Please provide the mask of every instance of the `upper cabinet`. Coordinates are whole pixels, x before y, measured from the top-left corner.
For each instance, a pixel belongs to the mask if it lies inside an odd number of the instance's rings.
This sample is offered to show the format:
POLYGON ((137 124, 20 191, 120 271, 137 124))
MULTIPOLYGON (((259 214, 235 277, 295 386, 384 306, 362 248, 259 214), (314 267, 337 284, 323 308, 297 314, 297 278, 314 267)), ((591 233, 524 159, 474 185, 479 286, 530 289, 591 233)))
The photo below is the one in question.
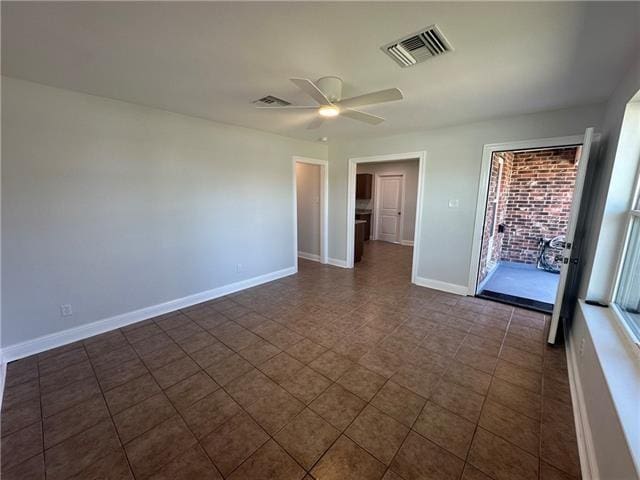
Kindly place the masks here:
POLYGON ((356 199, 371 199, 372 195, 372 184, 373 174, 356 174, 356 199))

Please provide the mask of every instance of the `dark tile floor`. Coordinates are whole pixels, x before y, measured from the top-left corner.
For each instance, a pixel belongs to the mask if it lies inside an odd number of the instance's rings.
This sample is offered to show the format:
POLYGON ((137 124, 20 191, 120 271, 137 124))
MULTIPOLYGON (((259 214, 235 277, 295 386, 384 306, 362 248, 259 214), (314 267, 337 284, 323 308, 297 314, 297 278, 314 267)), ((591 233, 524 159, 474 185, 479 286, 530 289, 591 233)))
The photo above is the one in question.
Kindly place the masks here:
POLYGON ((442 293, 410 285, 411 248, 371 242, 361 263, 352 271, 302 261, 297 275, 66 346, 9 364, 2 416, 2 479, 61 479, 308 479, 463 480, 564 479, 579 478, 579 465, 563 348, 550 348, 544 344, 545 316, 485 301, 442 293))

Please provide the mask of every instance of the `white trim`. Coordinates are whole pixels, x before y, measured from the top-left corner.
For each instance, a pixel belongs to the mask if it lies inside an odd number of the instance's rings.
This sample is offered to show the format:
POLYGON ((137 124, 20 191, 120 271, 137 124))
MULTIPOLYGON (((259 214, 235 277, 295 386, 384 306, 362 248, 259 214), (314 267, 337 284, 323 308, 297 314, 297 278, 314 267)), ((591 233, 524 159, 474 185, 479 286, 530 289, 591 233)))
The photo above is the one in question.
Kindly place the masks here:
POLYGON ((332 258, 328 258, 328 259, 327 263, 330 265, 342 268, 350 268, 345 260, 332 258))
POLYGON ((401 240, 401 245, 406 246, 414 246, 414 241, 410 240, 401 240))
POLYGON ((378 230, 380 208, 379 207, 380 195, 377 194, 380 192, 380 183, 383 177, 401 177, 401 187, 402 189, 400 202, 401 202, 400 211, 401 209, 400 222, 398 236, 398 241, 393 243, 402 244, 404 229, 405 199, 405 184, 406 182, 405 173, 401 172, 386 172, 384 173, 374 173, 374 178, 375 178, 373 195, 374 197, 373 222, 373 239, 378 240, 378 230))
POLYGON ((418 159, 418 181, 414 241, 418 238, 418 242, 413 251, 413 255, 411 279, 412 283, 417 283, 417 269, 419 264, 420 254, 420 245, 422 222, 423 187, 426 164, 427 151, 412 152, 362 157, 350 158, 348 164, 347 214, 346 263, 347 268, 353 268, 354 264, 354 244, 355 226, 354 222, 355 214, 355 199, 357 164, 362 163, 386 162, 418 159))
POLYGON ((579 374, 575 349, 573 347, 573 340, 567 329, 567 324, 565 321, 564 326, 566 343, 565 352, 566 354, 568 375, 571 397, 581 469, 582 479, 585 480, 598 479, 599 477, 596 456, 593 442, 593 438, 585 402, 583 390, 579 374))
POLYGON ((468 294, 467 286, 463 285, 459 285, 421 277, 415 277, 413 281, 416 285, 433 289, 451 293, 464 296, 468 294))
POLYGON ((281 270, 272 272, 245 280, 226 285, 213 289, 115 316, 40 337, 3 348, 1 352, 2 362, 12 361, 80 340, 118 328, 197 304, 291 275, 296 273, 296 267, 290 267, 281 270))
POLYGON ((328 184, 329 178, 328 169, 329 165, 327 160, 316 159, 307 157, 297 156, 292 156, 293 180, 293 248, 294 264, 297 272, 298 260, 297 212, 297 188, 296 163, 302 163, 320 166, 320 257, 319 261, 324 264, 328 263, 328 209, 329 191, 328 184))
MULTIPOLYGON (((4 395, 5 383, 7 367, 7 364, 4 360, 0 365, 0 411, 2 408, 3 399, 4 395)), ((0 352, 0 356, 1 358, 1 354, 0 352)))
POLYGON ((312 261, 321 262, 321 258, 320 255, 306 252, 299 251, 297 252, 298 258, 301 258, 312 261))
POLYGON ((574 135, 570 136, 527 140, 501 143, 489 144, 484 145, 483 150, 478 192, 476 214, 473 238, 471 259, 468 282, 468 292, 473 296, 477 291, 477 282, 479 267, 483 231, 487 205, 487 199, 492 156, 494 152, 517 150, 549 148, 574 145, 581 145, 584 139, 584 135, 574 135))

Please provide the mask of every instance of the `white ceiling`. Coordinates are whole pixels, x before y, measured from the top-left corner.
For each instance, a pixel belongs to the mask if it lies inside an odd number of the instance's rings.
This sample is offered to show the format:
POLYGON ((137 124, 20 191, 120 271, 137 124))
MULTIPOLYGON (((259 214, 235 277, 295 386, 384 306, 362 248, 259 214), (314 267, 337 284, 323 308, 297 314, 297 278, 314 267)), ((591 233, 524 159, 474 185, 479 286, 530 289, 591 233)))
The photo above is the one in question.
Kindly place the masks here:
POLYGON ((640 47, 640 3, 395 3, 188 3, 184 2, 96 3, 2 3, 2 74, 46 84, 305 139, 376 135, 430 128, 507 115, 553 109, 604 101, 640 47), (406 100, 362 109, 388 119, 377 127, 342 118, 327 121, 319 130, 306 130, 311 113, 256 111, 251 102, 269 93, 297 104, 308 104, 308 99, 287 80, 291 77, 317 78, 333 74, 344 78, 344 97, 390 87, 400 87, 406 100), (399 67, 378 47, 437 22, 456 51, 405 70, 399 67))

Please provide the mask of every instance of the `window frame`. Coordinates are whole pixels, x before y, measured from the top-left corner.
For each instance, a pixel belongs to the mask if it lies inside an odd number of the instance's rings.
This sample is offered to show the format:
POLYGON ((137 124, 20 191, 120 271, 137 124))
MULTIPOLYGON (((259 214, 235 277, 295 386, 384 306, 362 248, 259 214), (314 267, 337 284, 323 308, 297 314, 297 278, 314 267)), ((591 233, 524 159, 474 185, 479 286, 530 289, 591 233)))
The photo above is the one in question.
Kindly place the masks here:
POLYGON ((640 222, 640 157, 639 159, 635 183, 629 206, 626 213, 624 233, 621 240, 621 247, 616 266, 614 280, 610 294, 609 302, 609 306, 613 311, 623 332, 630 342, 634 344, 636 353, 640 356, 640 334, 636 334, 625 315, 622 308, 615 302, 622 278, 622 272, 627 255, 629 246, 632 228, 635 220, 640 222))

